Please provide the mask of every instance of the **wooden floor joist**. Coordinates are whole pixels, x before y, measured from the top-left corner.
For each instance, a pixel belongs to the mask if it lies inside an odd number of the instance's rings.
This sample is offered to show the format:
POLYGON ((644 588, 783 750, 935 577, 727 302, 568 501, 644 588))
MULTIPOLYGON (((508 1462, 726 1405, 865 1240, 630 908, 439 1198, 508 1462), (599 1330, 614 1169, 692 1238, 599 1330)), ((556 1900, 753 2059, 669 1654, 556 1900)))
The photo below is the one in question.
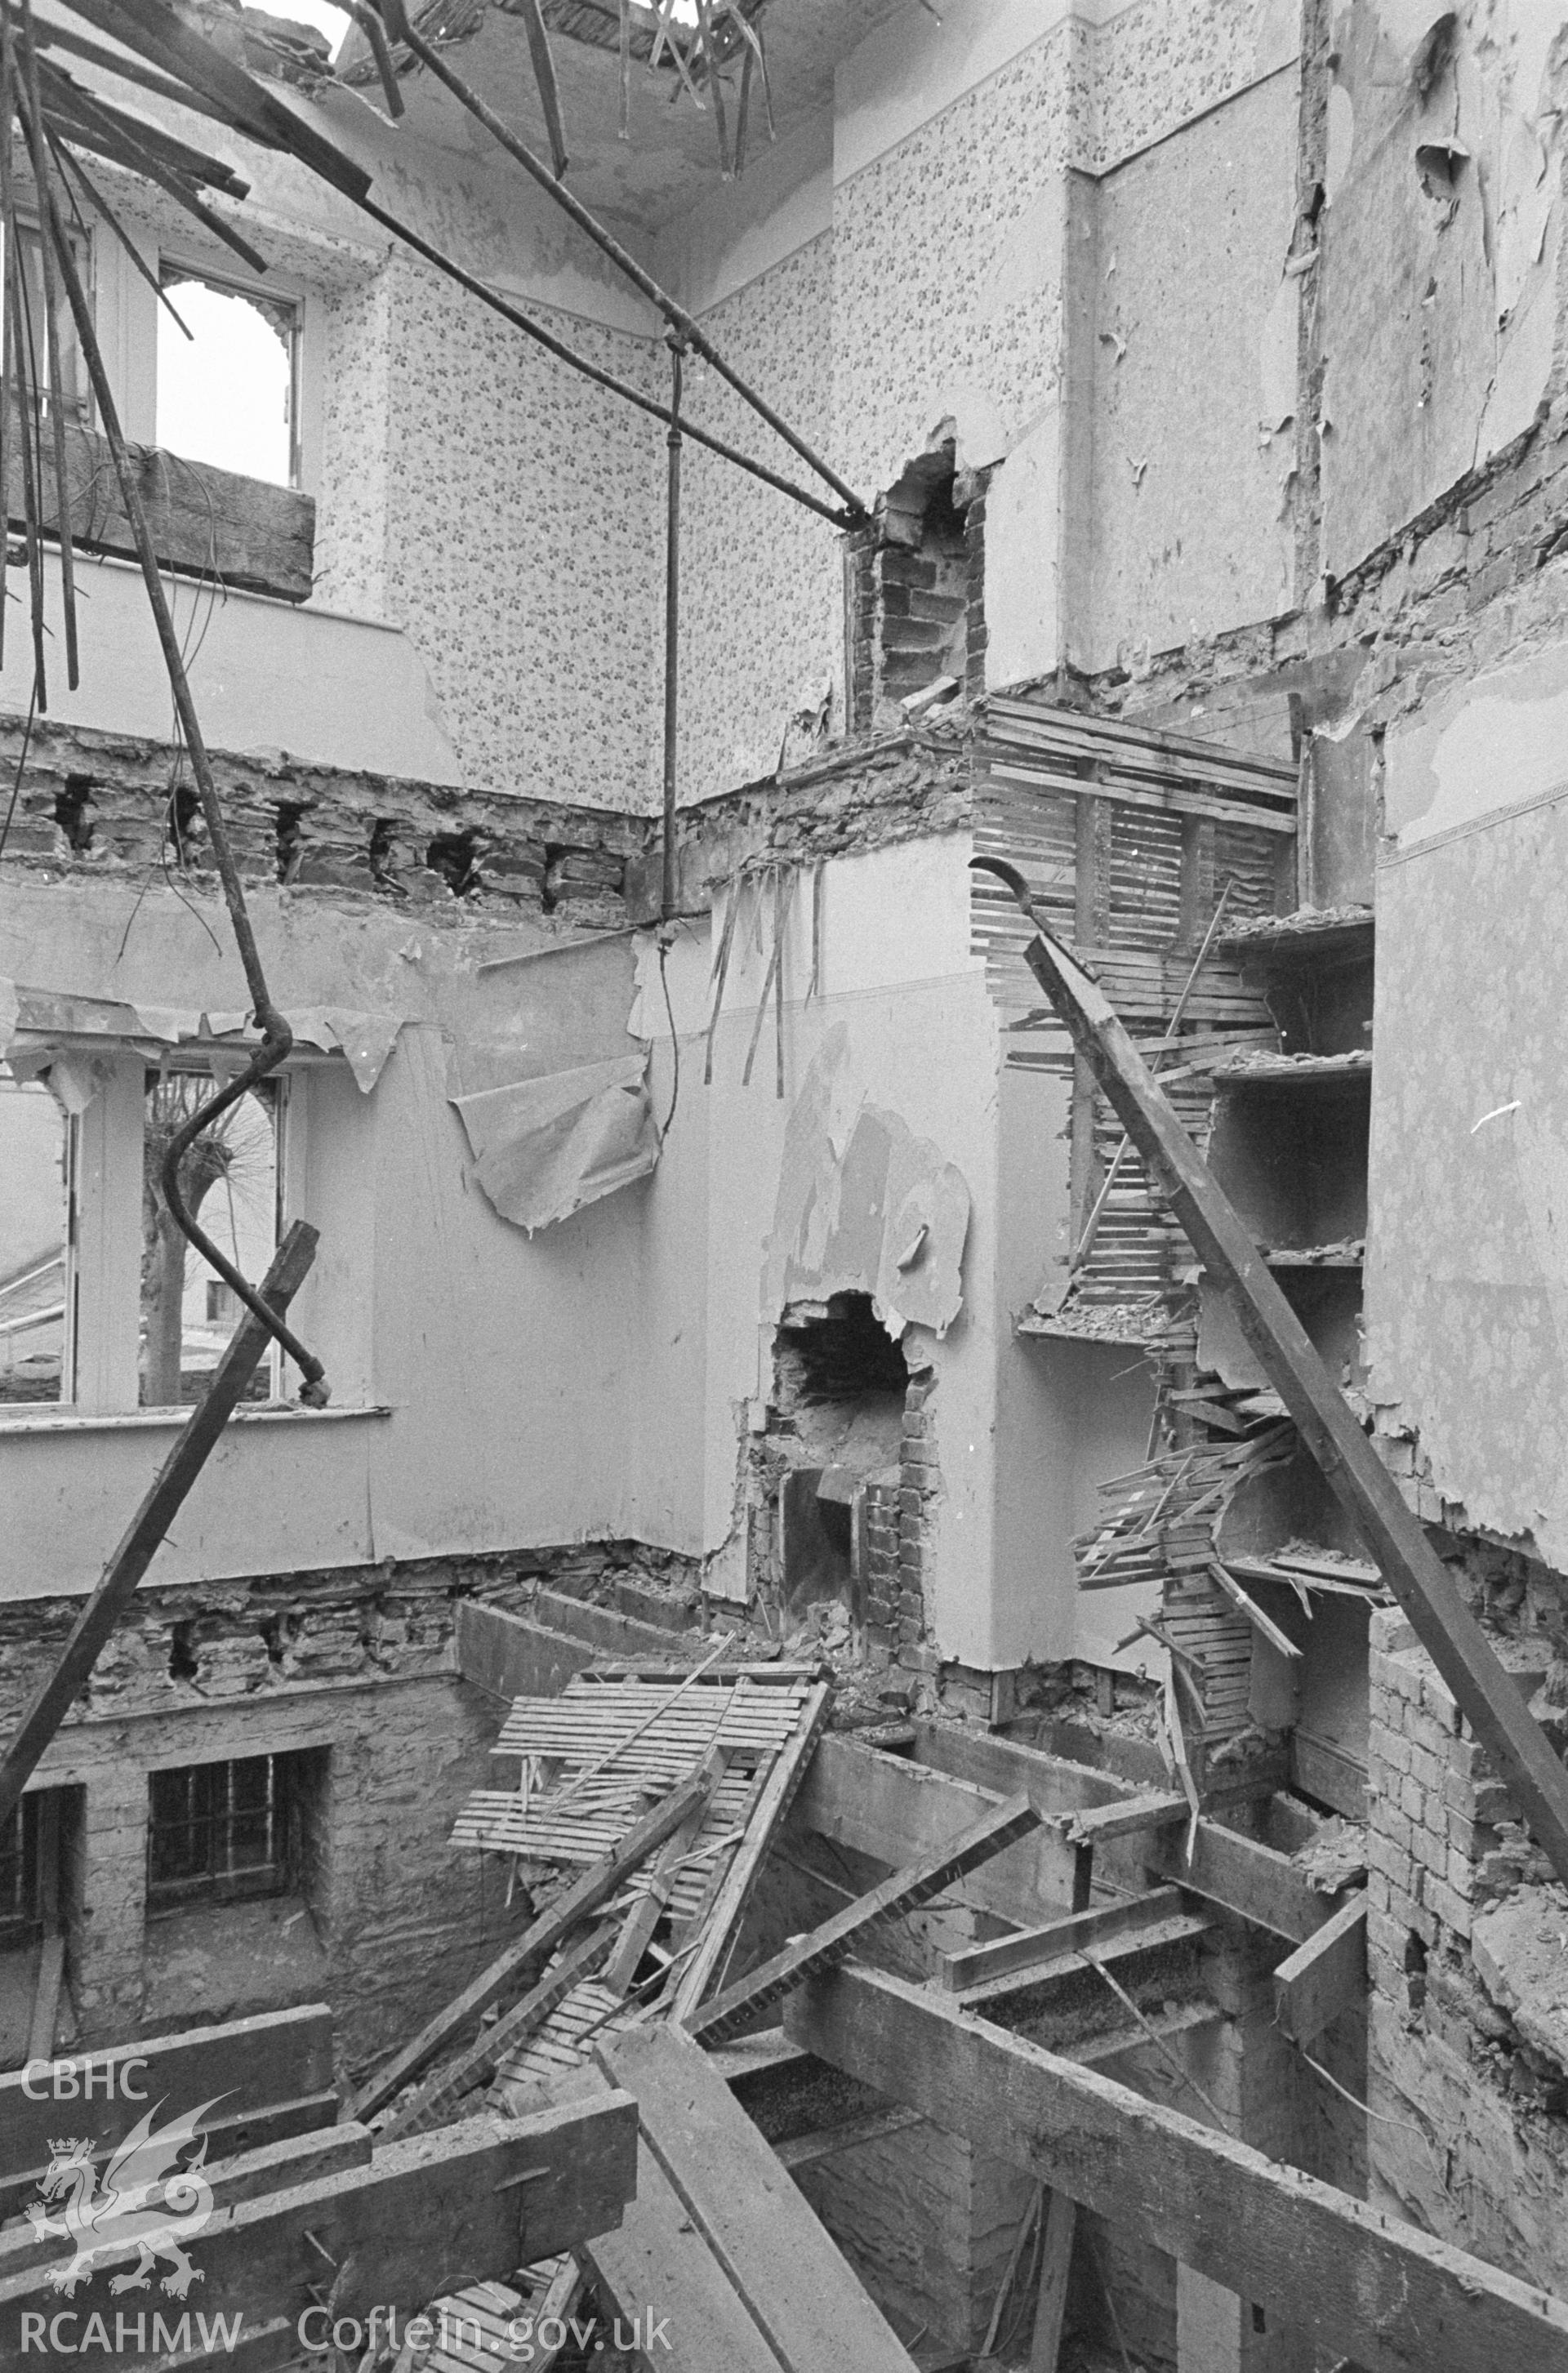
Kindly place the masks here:
POLYGON ((867 1968, 850 1967, 814 1980, 790 1999, 785 2029, 811 2051, 918 2110, 935 2124, 1012 2163, 1115 2223, 1129 2239, 1151 2245, 1258 2305, 1276 2322, 1372 2373, 1562 2373, 1568 2363, 1568 2304, 1239 2142, 960 2009, 950 1998, 867 1968))
POLYGON ((1320 1929, 1274 1970, 1276 2018, 1282 2032, 1297 2044, 1309 2043, 1343 2011, 1364 2001, 1366 1990, 1366 1896, 1359 1891, 1320 1929))
MULTIPOLYGON (((967 1775, 978 1770, 1027 1793, 1037 1812, 1074 1810, 1072 1783, 1060 1781, 1058 1760, 1012 1743, 970 1736, 954 1729, 953 1755, 967 1766, 963 1777, 866 1748, 849 1737, 831 1733, 821 1744, 795 1812, 802 1826, 896 1868, 976 1819, 997 1794, 967 1775)), ((1172 1880, 1293 1944, 1305 1941, 1338 1908, 1338 1899, 1316 1891, 1293 1858, 1207 1816, 1199 1820, 1189 1862, 1185 1825, 1141 1827, 1143 1864, 1153 1879, 1172 1880)), ((1020 1924, 1040 1924, 1073 1909, 1073 1851, 1056 1831, 1044 1828, 960 1884, 961 1898, 1020 1924)))
POLYGON ((187 2112, 209 2098, 217 2105, 202 2125, 210 2137, 209 2156, 219 2158, 337 2122, 339 2104, 333 2083, 333 2016, 326 2005, 308 2005, 57 2059, 49 2076, 23 2068, 0 2075, 0 2215, 8 2215, 32 2196, 62 2128, 88 2138, 99 2163, 128 2134, 149 2106, 166 2098, 187 2112))
POLYGON ((1039 1827, 1039 1818, 1024 1794, 1005 1799, 954 1841, 929 1851, 740 1981, 686 2022, 688 2032, 700 2040, 720 2042, 753 2026, 763 2010, 779 2000, 813 1971, 832 1966, 844 1958, 869 1927, 895 1914, 915 1910, 1039 1827))
MULTIPOLYGON (((367 2320, 372 2306, 413 2315, 442 2290, 480 2278, 508 2276, 521 2264, 577 2247, 617 2225, 636 2181, 637 2109, 624 2093, 610 2091, 513 2122, 482 2118, 377 2149, 371 2160, 220 2209, 192 2244, 203 2280, 189 2303, 208 2317, 233 2316, 259 2333, 279 2323, 297 2333, 298 2318, 330 2295, 333 2316, 367 2320)), ((37 2264, 0 2283, 0 2325, 15 2333, 19 2314, 53 2315, 62 2305, 48 2265, 37 2264)), ((135 2265, 139 2251, 134 2241, 106 2251, 106 2265, 135 2265)))

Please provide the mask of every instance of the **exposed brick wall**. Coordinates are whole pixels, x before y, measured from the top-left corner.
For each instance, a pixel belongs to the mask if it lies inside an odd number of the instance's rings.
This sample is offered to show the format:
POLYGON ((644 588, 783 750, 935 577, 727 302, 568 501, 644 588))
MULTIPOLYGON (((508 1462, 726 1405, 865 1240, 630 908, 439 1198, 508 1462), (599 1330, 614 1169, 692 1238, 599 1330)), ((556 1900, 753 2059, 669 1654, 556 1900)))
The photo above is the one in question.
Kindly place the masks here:
POLYGON ((964 511, 966 556, 966 646, 961 676, 968 698, 974 702, 983 698, 986 688, 985 670, 989 634, 985 605, 985 527, 989 471, 974 473, 975 489, 964 511))
POLYGON ((913 1374, 907 1389, 897 1487, 882 1483, 867 1493, 865 1642, 870 1655, 914 1677, 934 1677, 940 1662, 928 1639, 925 1590, 935 1530, 935 1504, 941 1489, 937 1456, 933 1371, 913 1374))
POLYGON ((1559 2289, 1568 2278, 1568 2241, 1559 2207, 1568 2178, 1568 2086, 1562 2068, 1534 2048, 1481 1983, 1471 1951, 1472 1932, 1482 1914, 1523 1887, 1555 1933, 1568 1917, 1544 1859, 1530 1844, 1511 1798, 1407 1622, 1393 1609, 1372 1615, 1368 1875, 1369 2053, 1369 2198, 1529 2280, 1559 2289))

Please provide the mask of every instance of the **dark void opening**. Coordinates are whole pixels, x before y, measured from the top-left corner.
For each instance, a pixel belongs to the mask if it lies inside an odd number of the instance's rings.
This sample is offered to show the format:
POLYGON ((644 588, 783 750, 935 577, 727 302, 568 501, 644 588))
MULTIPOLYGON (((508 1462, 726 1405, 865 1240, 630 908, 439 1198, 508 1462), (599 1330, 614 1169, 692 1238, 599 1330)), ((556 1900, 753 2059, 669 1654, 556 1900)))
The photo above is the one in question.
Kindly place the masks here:
POLYGON ((783 1605, 792 1612, 811 1603, 837 1599, 859 1613, 865 1572, 868 1505, 880 1492, 896 1508, 907 1371, 903 1351, 876 1316, 870 1295, 847 1292, 820 1305, 791 1307, 776 1338, 775 1385, 769 1431, 786 1461, 778 1486, 777 1583, 783 1605))
POLYGON ((877 555, 875 723, 897 722, 913 696, 931 691, 934 705, 964 684, 967 658, 970 567, 965 516, 955 499, 954 446, 951 440, 912 462, 886 497, 879 516, 882 546, 877 555))

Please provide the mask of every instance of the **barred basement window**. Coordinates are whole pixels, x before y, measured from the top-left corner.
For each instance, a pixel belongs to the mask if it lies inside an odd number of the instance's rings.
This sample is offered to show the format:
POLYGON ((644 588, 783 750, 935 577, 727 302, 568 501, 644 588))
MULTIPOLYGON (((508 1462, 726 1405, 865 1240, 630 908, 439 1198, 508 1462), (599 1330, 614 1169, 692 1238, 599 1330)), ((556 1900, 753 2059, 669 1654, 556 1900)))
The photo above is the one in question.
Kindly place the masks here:
POLYGON ((308 1759, 298 1755, 265 1755, 151 1773, 147 1902, 152 1911, 200 1901, 225 1901, 287 1891, 294 1880, 297 1864, 301 1770, 308 1759))
POLYGON ((0 1947, 29 1942, 39 1931, 41 1915, 38 1843, 39 1794, 26 1794, 0 1830, 0 1947))

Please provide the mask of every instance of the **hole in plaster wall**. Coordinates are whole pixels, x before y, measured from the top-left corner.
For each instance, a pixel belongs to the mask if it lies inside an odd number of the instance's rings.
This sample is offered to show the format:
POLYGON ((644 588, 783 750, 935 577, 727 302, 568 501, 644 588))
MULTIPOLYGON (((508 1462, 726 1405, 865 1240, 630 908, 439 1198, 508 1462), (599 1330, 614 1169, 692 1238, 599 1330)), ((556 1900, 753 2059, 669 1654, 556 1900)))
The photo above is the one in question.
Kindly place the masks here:
POLYGON ((306 812, 303 802, 279 802, 275 810, 275 845, 276 877, 280 883, 288 883, 297 870, 302 854, 302 820, 306 812))
POLYGON ((216 279, 166 263, 158 275, 190 337, 162 307, 158 312, 155 436, 158 446, 183 459, 279 485, 298 483, 298 392, 299 303, 253 286, 216 279))
POLYGON ((398 887, 393 879, 392 870, 395 850, 393 824, 392 819, 380 818, 372 823, 369 846, 369 862, 372 879, 379 884, 389 887, 398 887))
POLYGON ((455 895, 462 895, 478 886, 474 836, 470 833, 438 836, 428 844, 426 859, 429 869, 442 877, 455 895))
POLYGON ((198 794, 190 785, 179 784, 170 791, 166 812, 166 837, 175 862, 183 868, 196 860, 195 844, 203 830, 198 794))
POLYGON ((1419 103, 1424 106, 1437 85, 1454 64, 1457 44, 1457 18, 1456 11, 1447 11, 1435 18, 1418 45, 1411 60, 1410 74, 1411 88, 1419 103))
POLYGON ((91 850, 93 839, 93 822, 89 812, 94 804, 92 778, 82 775, 68 775, 54 801, 54 822, 63 833, 73 854, 85 854, 91 850))
POLYGON ((1418 2013, 1424 2007, 1427 1987, 1428 1950, 1422 1938, 1413 1931, 1407 1934, 1403 1960, 1409 2007, 1412 2014, 1418 2013))
POLYGON ((168 1670, 170 1679, 184 1682, 195 1681, 200 1666, 193 1648, 194 1625, 189 1620, 176 1623, 171 1630, 168 1670))
POLYGON ((790 1305, 776 1336, 774 1388, 763 1452, 777 1514, 777 1541, 771 1585, 784 1606, 792 1610, 835 1599, 861 1613, 869 1558, 884 1529, 896 1535, 907 1371, 903 1350, 877 1319, 869 1294, 848 1291, 822 1303, 790 1305))
POLYGON ((879 505, 874 636, 874 722, 887 722, 898 716, 902 704, 943 677, 964 683, 968 648, 969 554, 965 516, 955 495, 954 445, 951 439, 912 462, 879 505))

